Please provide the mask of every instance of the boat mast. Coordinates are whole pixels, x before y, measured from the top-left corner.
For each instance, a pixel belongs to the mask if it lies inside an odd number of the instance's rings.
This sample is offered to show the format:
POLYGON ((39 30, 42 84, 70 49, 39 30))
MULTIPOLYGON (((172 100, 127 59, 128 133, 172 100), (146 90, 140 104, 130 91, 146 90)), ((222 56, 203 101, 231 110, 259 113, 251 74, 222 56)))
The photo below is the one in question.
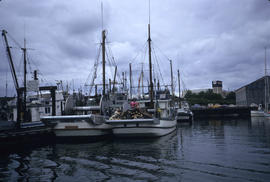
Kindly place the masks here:
POLYGON ((117 66, 115 66, 115 71, 114 75, 113 84, 112 93, 114 94, 115 87, 116 79, 117 70, 117 66))
POLYGON ((153 88, 152 73, 152 67, 151 52, 151 43, 150 28, 150 9, 151 11, 150 6, 150 0, 149 1, 149 16, 148 31, 148 41, 149 57, 149 80, 150 84, 149 82, 150 86, 149 92, 150 100, 150 107, 153 107, 153 88))
POLYGON ((266 53, 266 46, 265 49, 265 112, 268 112, 268 104, 267 99, 268 93, 267 95, 268 89, 268 85, 267 72, 267 68, 266 53))
POLYGON ((174 90, 173 77, 173 73, 172 64, 172 60, 170 60, 170 64, 171 76, 171 88, 172 96, 174 99, 174 90))
POLYGON ((178 82, 179 96, 179 108, 180 106, 180 97, 181 96, 180 92, 181 94, 180 89, 180 76, 179 69, 177 70, 178 74, 178 82))
POLYGON ((130 73, 130 98, 132 98, 132 70, 131 63, 129 63, 130 73))
POLYGON ((144 99, 144 85, 143 84, 144 80, 144 76, 143 63, 142 64, 142 74, 141 72, 142 78, 141 77, 142 87, 142 96, 144 99))
POLYGON ((105 36, 106 31, 104 29, 102 32, 102 59, 103 73, 103 89, 102 94, 104 97, 105 93, 105 44, 106 34, 105 36))
POLYGON ((152 74, 152 69, 151 54, 151 44, 150 29, 150 22, 148 25, 148 40, 149 56, 149 76, 150 88, 149 92, 150 100, 150 104, 152 108, 153 105, 153 89, 152 74))
POLYGON ((26 113, 25 115, 26 107, 26 94, 27 90, 26 87, 27 77, 26 79, 27 73, 27 66, 26 51, 26 41, 24 38, 24 48, 21 48, 23 52, 24 58, 24 89, 23 87, 24 92, 23 103, 24 117, 23 116, 24 120, 25 122, 26 120, 26 113))

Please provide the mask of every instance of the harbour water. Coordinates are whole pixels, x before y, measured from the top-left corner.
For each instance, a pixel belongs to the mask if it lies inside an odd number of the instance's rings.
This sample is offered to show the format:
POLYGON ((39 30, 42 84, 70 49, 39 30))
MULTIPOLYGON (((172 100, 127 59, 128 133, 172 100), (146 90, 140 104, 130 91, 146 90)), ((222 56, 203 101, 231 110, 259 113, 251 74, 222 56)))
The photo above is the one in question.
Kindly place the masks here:
POLYGON ((244 181, 270 181, 270 120, 259 118, 260 119, 242 120, 212 120, 196 121, 191 125, 179 125, 176 131, 169 135, 156 139, 144 139, 136 140, 112 139, 96 142, 75 144, 53 143, 36 146, 26 146, 17 150, 1 152, 0 161, 0 181, 112 181, 244 181))

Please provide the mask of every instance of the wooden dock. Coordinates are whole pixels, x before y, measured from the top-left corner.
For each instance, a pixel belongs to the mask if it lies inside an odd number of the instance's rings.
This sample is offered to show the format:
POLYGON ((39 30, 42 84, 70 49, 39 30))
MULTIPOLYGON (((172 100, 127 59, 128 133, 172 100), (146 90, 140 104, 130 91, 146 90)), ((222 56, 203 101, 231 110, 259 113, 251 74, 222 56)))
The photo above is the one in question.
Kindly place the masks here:
POLYGON ((239 106, 235 107, 228 107, 210 108, 191 108, 192 111, 194 115, 194 119, 198 119, 215 118, 250 118, 251 115, 250 114, 251 108, 246 106, 239 106))
POLYGON ((19 144, 32 142, 36 141, 40 142, 44 141, 45 142, 49 140, 50 140, 53 135, 53 133, 52 128, 46 127, 34 127, 36 128, 18 129, 2 130, 0 133, 0 143, 3 144, 19 144))

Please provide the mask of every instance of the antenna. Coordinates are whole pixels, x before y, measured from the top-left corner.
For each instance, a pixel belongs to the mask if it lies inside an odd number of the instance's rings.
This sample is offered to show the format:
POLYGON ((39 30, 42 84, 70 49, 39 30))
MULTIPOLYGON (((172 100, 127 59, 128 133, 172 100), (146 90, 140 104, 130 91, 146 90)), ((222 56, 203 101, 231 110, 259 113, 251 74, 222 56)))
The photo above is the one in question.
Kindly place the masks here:
POLYGON ((150 23, 150 13, 151 15, 150 6, 150 0, 149 1, 149 13, 148 11, 149 15, 149 25, 150 23))
POLYGON ((101 27, 103 31, 103 2, 101 0, 101 27))
POLYGON ((24 39, 26 39, 26 30, 25 19, 24 22, 24 39))

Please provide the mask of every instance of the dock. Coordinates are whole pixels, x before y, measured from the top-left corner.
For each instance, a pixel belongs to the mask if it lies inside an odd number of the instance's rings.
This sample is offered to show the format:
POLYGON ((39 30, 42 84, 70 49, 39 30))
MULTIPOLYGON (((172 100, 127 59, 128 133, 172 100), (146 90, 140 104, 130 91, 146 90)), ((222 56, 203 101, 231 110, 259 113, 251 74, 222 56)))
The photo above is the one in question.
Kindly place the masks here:
POLYGON ((53 135, 53 133, 52 128, 48 127, 35 127, 35 128, 28 129, 30 128, 25 129, 21 128, 22 129, 15 129, 17 128, 6 130, 2 130, 0 133, 0 143, 3 144, 18 144, 27 143, 35 141, 42 142, 42 141, 47 142, 53 135))
POLYGON ((251 108, 247 106, 238 106, 234 107, 225 107, 211 108, 205 107, 207 108, 191 108, 192 111, 194 115, 194 119, 198 119, 215 118, 250 118, 251 115, 250 114, 251 108))

